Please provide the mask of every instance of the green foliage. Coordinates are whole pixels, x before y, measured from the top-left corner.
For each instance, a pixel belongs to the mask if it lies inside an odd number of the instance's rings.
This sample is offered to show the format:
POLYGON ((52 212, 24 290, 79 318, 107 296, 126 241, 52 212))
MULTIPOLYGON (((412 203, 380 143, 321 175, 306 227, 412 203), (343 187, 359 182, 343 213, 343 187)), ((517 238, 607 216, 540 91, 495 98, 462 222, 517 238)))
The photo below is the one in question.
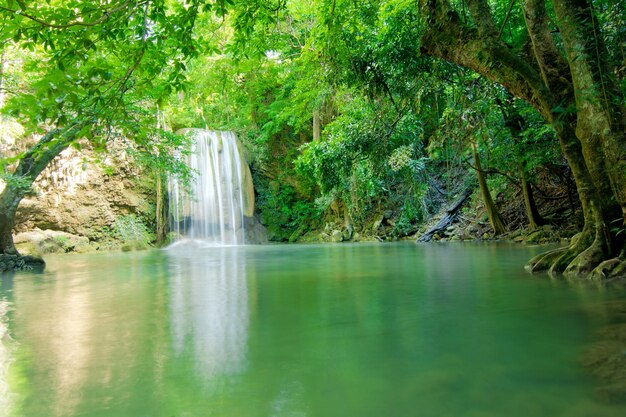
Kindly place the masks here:
MULTIPOLYGON (((53 0, 38 3, 0 0, 1 36, 10 54, 22 63, 5 78, 13 92, 4 111, 28 128, 25 135, 88 120, 79 135, 89 139, 93 147, 106 153, 106 143, 111 137, 128 138, 127 151, 142 165, 151 170, 191 178, 175 152, 188 152, 190 141, 156 127, 155 115, 161 111, 173 131, 186 126, 236 131, 252 151, 260 209, 272 235, 284 241, 322 223, 324 216, 347 216, 353 225, 361 228, 386 209, 394 211, 396 236, 410 233, 438 207, 432 192, 433 178, 472 180, 470 150, 475 146, 488 172, 502 174, 491 181, 504 188, 523 172, 530 178, 543 166, 561 158, 553 130, 530 105, 511 99, 504 89, 448 63, 436 62, 420 54, 420 38, 428 23, 414 0, 325 0, 317 2, 282 0, 155 2, 113 0, 104 5, 97 1, 53 0), (314 117, 321 127, 321 140, 312 141, 314 117)), ((502 40, 514 51, 529 44, 522 8, 507 1, 490 1, 489 5, 502 40)), ((621 45, 625 37, 621 3, 594 2, 606 44, 621 45)), ((612 48, 609 58, 617 66, 616 79, 623 82, 619 48, 612 48)), ((463 1, 450 2, 466 22, 473 20, 463 1)), ((12 186, 20 184, 5 173, 12 186)), ((16 161, 5 159, 3 168, 16 161)))
POLYGON ((115 217, 115 230, 121 241, 123 250, 139 250, 148 248, 155 239, 154 235, 136 215, 131 214, 129 215, 115 217))
POLYGON ((7 187, 11 187, 17 190, 21 190, 26 193, 32 191, 32 181, 31 181, 20 176, 13 175, 12 173, 2 170, 0 165, 0 181, 4 182, 7 187))
POLYGON ((284 178, 277 181, 271 181, 267 183, 257 181, 257 190, 259 193, 257 204, 258 209, 261 213, 261 219, 263 223, 267 228, 270 240, 281 241, 286 241, 295 239, 305 232, 304 228, 307 228, 317 220, 320 214, 314 203, 305 199, 298 195, 292 186, 285 184, 284 178))
MULTIPOLYGON (((319 189, 318 201, 324 203, 320 208, 326 209, 331 201, 338 201, 346 207, 351 221, 357 228, 365 226, 366 222, 400 193, 413 202, 423 199, 426 179, 423 175, 427 160, 422 152, 421 137, 422 131, 420 121, 413 114, 399 115, 391 109, 371 105, 365 97, 353 93, 344 95, 344 104, 338 117, 326 127, 324 140, 307 143, 301 148, 302 152, 295 162, 296 170, 311 189, 319 189)), ((409 214, 406 219, 416 217, 409 214)))

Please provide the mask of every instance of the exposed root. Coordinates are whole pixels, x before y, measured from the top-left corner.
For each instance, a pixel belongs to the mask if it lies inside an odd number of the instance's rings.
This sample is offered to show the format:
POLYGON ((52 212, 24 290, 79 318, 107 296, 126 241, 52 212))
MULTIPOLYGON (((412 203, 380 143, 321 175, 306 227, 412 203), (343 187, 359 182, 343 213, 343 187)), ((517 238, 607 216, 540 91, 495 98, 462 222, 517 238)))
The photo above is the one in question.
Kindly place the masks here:
POLYGON ((543 272, 548 270, 554 262, 566 252, 568 251, 568 248, 559 248, 538 255, 532 258, 525 266, 526 270, 531 273, 538 273, 543 272))
POLYGON ((601 243, 601 241, 595 240, 590 246, 580 253, 572 260, 564 271, 564 274, 569 277, 580 277, 585 276, 589 277, 593 270, 608 257, 606 246, 601 243))
POLYGON ((560 275, 568 268, 571 263, 580 253, 580 249, 576 247, 569 247, 564 254, 554 261, 554 262, 550 267, 548 271, 549 275, 553 277, 560 275))
POLYGON ((591 273, 591 279, 598 281, 610 280, 619 279, 626 280, 626 260, 618 258, 614 258, 605 261, 599 264, 591 273))
POLYGON ((574 237, 569 247, 552 250, 537 256, 530 260, 524 268, 531 273, 537 273, 547 271, 552 276, 557 276, 563 274, 569 277, 589 276, 594 269, 607 257, 607 253, 606 246, 600 241, 594 239, 590 231, 584 231, 574 237))

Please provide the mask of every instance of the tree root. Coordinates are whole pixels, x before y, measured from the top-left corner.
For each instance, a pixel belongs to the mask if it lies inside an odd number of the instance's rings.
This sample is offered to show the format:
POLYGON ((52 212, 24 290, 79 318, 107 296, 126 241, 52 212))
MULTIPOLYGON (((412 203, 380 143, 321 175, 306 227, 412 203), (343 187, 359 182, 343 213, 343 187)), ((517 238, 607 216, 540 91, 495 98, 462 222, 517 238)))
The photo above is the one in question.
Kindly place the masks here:
POLYGON ((568 251, 568 248, 559 248, 546 252, 542 253, 532 258, 525 266, 526 270, 531 273, 538 273, 546 271, 550 268, 552 264, 566 252, 568 251))
POLYGON ((606 246, 601 239, 594 239, 592 234, 588 231, 584 231, 573 238, 569 247, 552 250, 534 257, 526 264, 525 269, 531 273, 548 272, 550 276, 558 276, 562 274, 569 278, 573 278, 585 276, 595 279, 609 279, 626 273, 626 261, 620 258, 607 261, 608 251, 606 246))
POLYGON ((539 273, 547 271, 552 275, 559 274, 566 268, 570 261, 574 259, 578 254, 582 252, 591 241, 589 233, 581 232, 573 237, 569 247, 555 249, 538 255, 533 258, 525 265, 525 269, 531 273, 539 273))
POLYGON ((619 279, 626 280, 626 259, 614 258, 601 262, 591 273, 591 279, 596 281, 615 280, 619 279))
POLYGON ((576 246, 567 249, 563 255, 556 259, 550 267, 548 271, 549 275, 553 277, 563 274, 570 266, 575 259, 580 255, 581 249, 576 246))
POLYGON ((595 268, 607 258, 607 252, 603 246, 596 241, 592 245, 580 253, 569 263, 563 272, 566 277, 574 277, 589 276, 595 268))

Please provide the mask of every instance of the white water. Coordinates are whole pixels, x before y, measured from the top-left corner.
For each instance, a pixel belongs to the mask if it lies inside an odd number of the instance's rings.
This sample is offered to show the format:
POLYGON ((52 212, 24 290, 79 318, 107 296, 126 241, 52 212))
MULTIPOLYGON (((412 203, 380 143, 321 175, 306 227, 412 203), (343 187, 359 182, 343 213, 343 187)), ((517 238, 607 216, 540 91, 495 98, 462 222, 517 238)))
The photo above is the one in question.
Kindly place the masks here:
POLYGON ((175 235, 175 241, 200 241, 204 243, 226 245, 235 245, 244 244, 244 225, 242 167, 242 159, 239 152, 235 135, 231 132, 220 132, 200 130, 192 130, 195 140, 189 160, 189 166, 194 172, 194 177, 190 186, 186 188, 177 178, 171 177, 168 184, 170 203, 170 229, 175 235))

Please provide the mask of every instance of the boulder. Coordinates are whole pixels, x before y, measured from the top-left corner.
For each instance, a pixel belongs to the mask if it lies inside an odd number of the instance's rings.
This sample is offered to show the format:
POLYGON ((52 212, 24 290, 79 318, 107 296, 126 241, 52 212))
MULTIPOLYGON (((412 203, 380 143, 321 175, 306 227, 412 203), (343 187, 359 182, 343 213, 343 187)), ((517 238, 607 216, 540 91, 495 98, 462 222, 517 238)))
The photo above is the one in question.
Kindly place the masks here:
POLYGON ((93 250, 88 238, 60 231, 52 230, 42 230, 36 229, 31 231, 19 233, 14 237, 14 241, 20 252, 26 253, 33 255, 55 253, 80 252, 88 252, 93 250))
POLYGON ((40 257, 28 256, 12 255, 0 254, 0 272, 25 271, 42 271, 45 265, 44 261, 40 257))
POLYGON ((330 237, 331 241, 331 242, 338 243, 343 241, 343 234, 341 231, 337 230, 333 230, 330 237))

